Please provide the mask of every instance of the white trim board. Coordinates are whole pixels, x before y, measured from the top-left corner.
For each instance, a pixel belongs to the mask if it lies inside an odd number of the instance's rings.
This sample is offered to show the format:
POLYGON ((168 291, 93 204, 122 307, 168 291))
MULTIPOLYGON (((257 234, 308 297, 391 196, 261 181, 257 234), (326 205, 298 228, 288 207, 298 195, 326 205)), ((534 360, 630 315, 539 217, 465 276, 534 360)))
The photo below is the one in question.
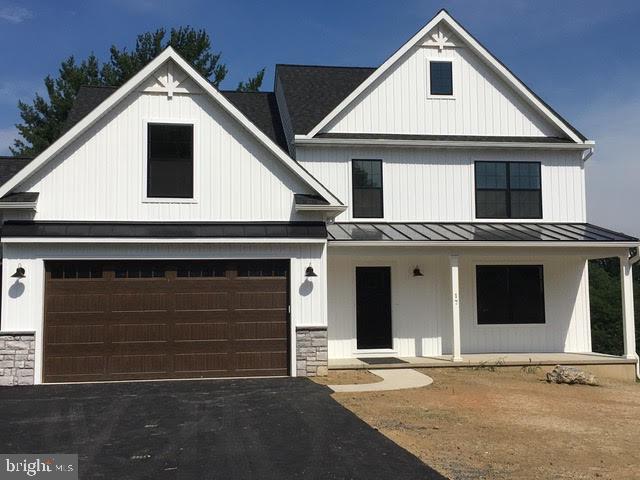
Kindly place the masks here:
POLYGON ((22 183, 88 129, 138 87, 164 63, 170 60, 174 62, 187 73, 196 84, 213 99, 244 128, 260 141, 263 146, 281 161, 310 187, 329 201, 329 206, 339 206, 343 203, 304 168, 296 162, 257 127, 170 46, 159 55, 117 90, 79 122, 15 175, 0 188, 0 198, 11 192, 14 188, 22 183))
POLYGON ((306 136, 313 137, 319 133, 332 121, 347 108, 364 92, 369 88, 386 72, 401 59, 411 49, 415 47, 435 27, 443 21, 452 30, 454 34, 463 40, 468 48, 482 59, 500 77, 512 86, 522 97, 548 120, 563 132, 576 143, 584 143, 571 126, 548 107, 521 81, 506 67, 461 26, 449 13, 443 9, 390 57, 374 72, 313 128, 306 136))

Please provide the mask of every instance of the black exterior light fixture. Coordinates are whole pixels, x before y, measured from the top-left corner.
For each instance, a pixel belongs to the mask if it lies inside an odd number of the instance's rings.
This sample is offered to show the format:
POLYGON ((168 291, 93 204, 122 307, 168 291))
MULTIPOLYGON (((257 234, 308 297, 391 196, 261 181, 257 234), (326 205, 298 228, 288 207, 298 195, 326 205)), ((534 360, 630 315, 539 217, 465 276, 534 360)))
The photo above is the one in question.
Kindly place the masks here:
POLYGON ((26 277, 25 273, 26 273, 24 268, 20 265, 16 268, 16 269, 15 273, 10 276, 13 278, 22 279, 26 277))
POLYGON ((419 267, 420 266, 416 266, 413 270, 413 277, 422 277, 424 276, 419 267))
POLYGON ((317 275, 314 271, 313 266, 312 268, 311 264, 306 268, 305 273, 305 277, 317 277, 317 275))

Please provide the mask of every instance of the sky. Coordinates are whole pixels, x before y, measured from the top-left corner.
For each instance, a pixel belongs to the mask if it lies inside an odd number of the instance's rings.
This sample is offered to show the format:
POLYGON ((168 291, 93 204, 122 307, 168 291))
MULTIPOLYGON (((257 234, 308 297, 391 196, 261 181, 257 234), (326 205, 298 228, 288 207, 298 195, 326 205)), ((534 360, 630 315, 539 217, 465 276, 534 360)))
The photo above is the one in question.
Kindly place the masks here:
POLYGON ((640 163, 635 142, 640 136, 640 49, 636 28, 640 21, 640 4, 637 0, 608 2, 584 0, 456 0, 446 1, 412 0, 399 1, 331 0, 316 1, 298 0, 164 0, 0 1, 0 154, 7 154, 16 134, 14 125, 19 122, 17 100, 31 101, 35 92, 43 93, 43 77, 56 73, 61 61, 71 55, 81 60, 92 52, 105 61, 111 44, 133 47, 136 34, 158 28, 186 25, 206 29, 230 71, 221 88, 232 88, 264 66, 267 70, 263 90, 271 90, 275 63, 378 66, 442 8, 446 8, 452 15, 550 105, 596 143, 596 152, 586 165, 588 221, 640 237, 640 163))

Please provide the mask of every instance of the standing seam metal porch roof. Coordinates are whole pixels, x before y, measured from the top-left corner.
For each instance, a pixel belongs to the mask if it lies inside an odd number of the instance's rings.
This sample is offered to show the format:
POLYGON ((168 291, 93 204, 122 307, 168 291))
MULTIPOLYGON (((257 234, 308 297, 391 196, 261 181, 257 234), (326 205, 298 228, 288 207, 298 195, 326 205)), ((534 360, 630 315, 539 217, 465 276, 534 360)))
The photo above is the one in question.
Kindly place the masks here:
POLYGON ((473 223, 467 222, 417 223, 352 222, 327 224, 328 238, 329 242, 367 242, 371 241, 392 242, 531 242, 614 242, 639 243, 639 239, 587 223, 473 223))

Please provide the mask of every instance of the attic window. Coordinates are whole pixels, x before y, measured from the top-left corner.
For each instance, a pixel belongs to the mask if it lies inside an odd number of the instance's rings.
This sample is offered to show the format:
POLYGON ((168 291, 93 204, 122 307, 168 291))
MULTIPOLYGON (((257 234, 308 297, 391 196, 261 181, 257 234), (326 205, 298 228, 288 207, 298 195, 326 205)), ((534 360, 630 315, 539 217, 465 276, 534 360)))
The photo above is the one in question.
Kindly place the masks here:
POLYGON ((451 61, 429 61, 429 92, 431 96, 453 96, 453 80, 452 76, 453 66, 451 61))
POLYGON ((177 124, 148 124, 147 169, 147 198, 184 198, 189 199, 193 198, 194 173, 193 166, 193 125, 177 124))

